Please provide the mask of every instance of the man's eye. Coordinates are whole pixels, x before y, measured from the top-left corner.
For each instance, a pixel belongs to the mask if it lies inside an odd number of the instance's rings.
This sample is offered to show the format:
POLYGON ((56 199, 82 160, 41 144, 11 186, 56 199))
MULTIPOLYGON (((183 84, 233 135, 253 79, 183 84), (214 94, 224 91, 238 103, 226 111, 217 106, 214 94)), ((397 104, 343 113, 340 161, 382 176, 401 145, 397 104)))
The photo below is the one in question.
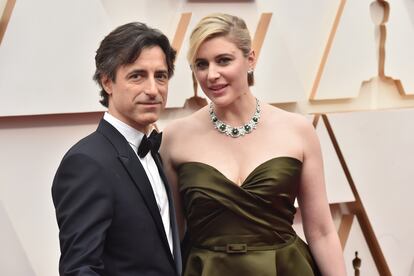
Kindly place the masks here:
POLYGON ((134 80, 139 80, 142 76, 139 74, 131 74, 129 77, 129 79, 134 80))
POLYGON ((168 80, 168 74, 166 73, 162 73, 158 74, 155 76, 157 80, 164 82, 168 80))

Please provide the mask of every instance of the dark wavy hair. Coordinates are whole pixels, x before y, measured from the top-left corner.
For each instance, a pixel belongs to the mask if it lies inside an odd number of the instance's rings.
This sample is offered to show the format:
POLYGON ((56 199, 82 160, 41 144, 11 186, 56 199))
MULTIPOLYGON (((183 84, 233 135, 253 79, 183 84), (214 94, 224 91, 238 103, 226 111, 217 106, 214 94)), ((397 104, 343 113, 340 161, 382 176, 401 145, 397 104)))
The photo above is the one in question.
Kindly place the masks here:
POLYGON ((119 67, 133 63, 140 55, 142 50, 146 48, 150 48, 154 46, 159 46, 165 54, 168 73, 169 78, 171 78, 174 72, 174 63, 176 55, 176 51, 172 47, 167 37, 161 31, 149 27, 145 24, 138 22, 132 22, 118 27, 106 36, 101 42, 100 46, 96 52, 95 60, 96 68, 93 78, 100 86, 101 88, 100 94, 101 98, 100 102, 103 106, 108 107, 108 95, 104 89, 101 81, 103 76, 106 76, 114 82, 116 81, 116 73, 119 67))

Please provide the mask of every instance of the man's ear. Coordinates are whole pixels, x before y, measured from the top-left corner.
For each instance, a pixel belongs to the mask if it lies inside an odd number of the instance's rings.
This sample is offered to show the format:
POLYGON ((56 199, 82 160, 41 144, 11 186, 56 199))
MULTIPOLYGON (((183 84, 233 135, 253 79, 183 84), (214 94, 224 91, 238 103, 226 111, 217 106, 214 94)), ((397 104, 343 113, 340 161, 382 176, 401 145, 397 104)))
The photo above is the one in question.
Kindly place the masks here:
POLYGON ((113 82, 107 75, 103 75, 101 78, 101 83, 103 88, 108 95, 111 95, 112 93, 112 86, 113 82))

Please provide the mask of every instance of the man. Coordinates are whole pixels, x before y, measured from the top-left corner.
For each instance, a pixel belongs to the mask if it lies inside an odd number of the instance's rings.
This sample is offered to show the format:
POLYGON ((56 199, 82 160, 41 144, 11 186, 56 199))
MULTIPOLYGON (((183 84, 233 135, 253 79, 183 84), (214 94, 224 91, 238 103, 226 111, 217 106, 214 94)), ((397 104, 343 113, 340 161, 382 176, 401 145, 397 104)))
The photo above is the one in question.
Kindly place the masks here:
POLYGON ((158 149, 160 141, 153 135, 147 138, 150 127, 158 118, 165 105, 168 89, 168 81, 173 74, 175 54, 166 36, 157 30, 152 29, 141 23, 130 23, 119 27, 105 37, 96 53, 96 71, 94 77, 101 87, 101 103, 108 108, 96 131, 73 146, 64 157, 57 171, 52 188, 52 193, 60 234, 61 255, 59 269, 61 275, 108 275, 113 276, 134 275, 181 275, 181 259, 175 214, 170 190, 161 168, 158 149))

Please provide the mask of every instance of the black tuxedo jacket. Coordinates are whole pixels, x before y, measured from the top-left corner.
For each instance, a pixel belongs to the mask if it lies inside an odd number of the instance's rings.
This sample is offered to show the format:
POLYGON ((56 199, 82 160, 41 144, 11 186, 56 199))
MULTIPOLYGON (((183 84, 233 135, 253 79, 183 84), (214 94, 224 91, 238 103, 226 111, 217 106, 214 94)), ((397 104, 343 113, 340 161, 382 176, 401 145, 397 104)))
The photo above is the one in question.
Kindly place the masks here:
POLYGON ((149 180, 138 158, 124 137, 111 125, 102 119, 96 131, 73 146, 64 157, 56 173, 52 187, 52 194, 58 223, 60 230, 59 236, 61 251, 59 270, 61 275, 99 275, 118 276, 131 275, 172 276, 181 274, 181 260, 177 227, 171 192, 163 173, 158 154, 154 157, 165 185, 169 199, 174 248, 174 256, 171 254, 162 221, 149 180))

